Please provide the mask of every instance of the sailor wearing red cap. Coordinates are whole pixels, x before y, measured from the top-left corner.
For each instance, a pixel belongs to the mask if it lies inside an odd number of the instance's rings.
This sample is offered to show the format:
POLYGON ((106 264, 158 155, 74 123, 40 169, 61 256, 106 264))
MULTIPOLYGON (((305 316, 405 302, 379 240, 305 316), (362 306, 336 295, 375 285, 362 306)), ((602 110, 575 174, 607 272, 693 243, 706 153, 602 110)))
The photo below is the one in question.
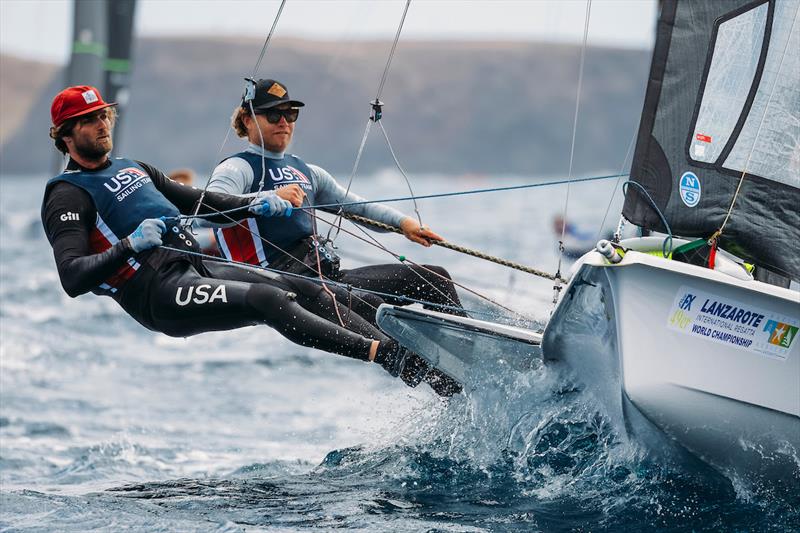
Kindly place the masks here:
MULTIPOLYGON (((231 264, 203 260, 192 234, 176 222, 181 214, 193 214, 203 191, 176 183, 155 168, 140 161, 123 158, 110 158, 116 104, 105 102, 96 87, 78 86, 65 89, 54 98, 51 109, 52 125, 50 135, 59 151, 70 157, 64 171, 46 184, 42 206, 42 221, 53 251, 62 287, 72 298, 87 292, 110 296, 131 316, 146 328, 173 336, 187 336, 211 330, 224 330, 265 323, 296 343, 363 360, 375 361, 413 386, 427 374, 427 365, 417 356, 404 350, 359 314, 336 308, 336 303, 319 298, 323 290, 312 282, 278 276, 231 264), (347 318, 343 328, 337 321, 337 315, 347 318)), ((269 190, 249 199, 211 191, 204 195, 198 212, 221 224, 233 219, 276 217, 290 212, 291 204, 269 190), (228 216, 213 214, 221 211, 229 212, 228 216)), ((450 395, 460 390, 457 384, 443 383, 437 392, 450 395)))

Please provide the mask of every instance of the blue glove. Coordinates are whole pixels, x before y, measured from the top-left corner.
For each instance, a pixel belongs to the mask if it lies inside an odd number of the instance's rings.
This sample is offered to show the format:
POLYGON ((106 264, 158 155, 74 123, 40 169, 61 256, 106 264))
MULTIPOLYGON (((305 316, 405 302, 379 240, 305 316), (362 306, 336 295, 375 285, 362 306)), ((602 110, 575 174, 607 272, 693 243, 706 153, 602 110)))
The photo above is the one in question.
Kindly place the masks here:
POLYGON ((292 204, 288 201, 277 196, 274 190, 259 192, 249 205, 249 211, 257 216, 290 216, 292 211, 292 204))
POLYGON ((140 224, 128 238, 132 249, 137 253, 162 244, 161 236, 166 232, 166 225, 163 220, 157 219, 144 219, 140 224))

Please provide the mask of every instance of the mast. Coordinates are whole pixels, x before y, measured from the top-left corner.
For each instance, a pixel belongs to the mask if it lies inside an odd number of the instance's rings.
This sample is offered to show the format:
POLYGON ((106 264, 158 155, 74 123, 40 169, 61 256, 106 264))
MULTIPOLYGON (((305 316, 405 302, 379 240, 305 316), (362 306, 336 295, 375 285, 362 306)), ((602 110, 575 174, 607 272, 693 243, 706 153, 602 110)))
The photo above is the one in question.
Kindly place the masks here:
POLYGON ((117 110, 117 120, 114 132, 114 148, 120 147, 121 126, 129 101, 130 72, 132 49, 134 16, 136 4, 136 0, 106 0, 107 30, 107 56, 103 62, 104 72, 104 82, 101 90, 106 100, 118 103, 117 110))
MULTIPOLYGON (((83 0, 74 0, 73 7, 73 26, 72 43, 70 60, 65 73, 65 86, 86 85, 102 88, 104 79, 104 63, 107 51, 107 1, 83 0)), ((53 164, 56 174, 63 169, 65 161, 61 154, 56 154, 53 164)))
POLYGON ((71 56, 66 75, 66 86, 81 85, 91 85, 97 87, 102 87, 104 78, 104 63, 107 51, 106 43, 108 34, 106 17, 107 5, 105 1, 98 2, 94 0, 74 0, 73 33, 71 56))

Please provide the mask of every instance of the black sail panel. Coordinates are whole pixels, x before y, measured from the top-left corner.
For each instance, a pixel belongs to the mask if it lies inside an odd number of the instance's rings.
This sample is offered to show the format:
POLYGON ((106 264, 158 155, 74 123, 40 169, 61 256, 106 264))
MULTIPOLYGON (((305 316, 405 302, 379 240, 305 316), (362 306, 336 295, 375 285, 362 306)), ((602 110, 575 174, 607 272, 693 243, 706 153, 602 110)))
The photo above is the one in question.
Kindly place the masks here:
MULTIPOLYGON (((677 236, 710 237, 721 225, 735 196, 735 204, 720 240, 720 246, 745 259, 796 280, 800 279, 800 19, 800 3, 795 0, 718 0, 711 2, 667 0, 663 5, 630 179, 645 188, 677 236)), ((628 187, 622 215, 634 223, 650 230, 666 231, 656 211, 638 187, 628 187)))

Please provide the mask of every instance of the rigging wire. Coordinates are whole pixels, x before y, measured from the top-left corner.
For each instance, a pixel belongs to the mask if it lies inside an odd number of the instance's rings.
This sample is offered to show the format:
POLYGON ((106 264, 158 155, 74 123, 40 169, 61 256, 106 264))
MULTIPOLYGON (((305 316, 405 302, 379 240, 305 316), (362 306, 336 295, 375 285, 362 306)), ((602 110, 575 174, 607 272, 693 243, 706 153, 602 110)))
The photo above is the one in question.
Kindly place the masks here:
POLYGON ((631 153, 637 137, 638 130, 635 129, 620 167, 620 174, 615 183, 603 217, 598 229, 595 241, 599 241, 602 235, 605 224, 619 186, 620 181, 623 176, 622 174, 625 169, 628 157, 631 153))
POLYGON ((565 237, 566 224, 570 192, 570 181, 572 177, 577 127, 580 105, 585 58, 591 10, 591 0, 587 0, 583 38, 581 50, 576 97, 575 110, 574 114, 567 186, 566 194, 562 218, 563 222, 559 244, 559 254, 556 275, 556 282, 554 285, 553 305, 557 303, 558 297, 562 288, 560 283, 561 273, 561 267, 563 258, 564 248, 563 242, 565 237))
MULTIPOLYGON (((255 78, 259 68, 268 48, 277 25, 282 13, 287 0, 282 0, 274 19, 270 30, 265 40, 258 58, 255 64, 251 78, 255 78)), ((195 217, 199 212, 200 208, 204 203, 204 199, 211 180, 209 175, 200 197, 195 207, 194 212, 195 217)), ((225 146, 229 138, 232 128, 230 124, 226 130, 226 134, 220 146, 217 154, 216 161, 220 160, 225 146)), ((263 168, 262 170, 262 184, 263 182, 263 168)))
MULTIPOLYGON (((559 180, 510 186, 487 188, 414 196, 394 197, 376 200, 363 200, 359 201, 312 205, 300 207, 294 207, 293 210, 330 210, 336 208, 371 204, 376 203, 389 203, 413 200, 453 197, 487 193, 529 189, 550 186, 561 185, 569 183, 575 183, 599 181, 610 179, 617 179, 628 176, 628 174, 611 174, 613 175, 594 176, 582 178, 576 178, 569 180, 559 180)), ((227 214, 240 211, 248 208, 245 206, 237 208, 206 214, 188 215, 179 215, 175 217, 168 217, 167 220, 190 218, 207 218, 222 214, 227 214)))
MULTIPOLYGON (((349 177, 345 193, 345 197, 349 194, 361 160, 365 146, 367 140, 373 123, 378 123, 382 117, 382 108, 383 104, 380 100, 386 81, 387 81, 390 68, 411 2, 411 0, 407 0, 396 31, 395 37, 386 62, 376 94, 375 100, 370 103, 371 107, 371 114, 367 121, 360 145, 358 150, 353 168, 349 177)), ((408 183, 408 179, 398 161, 384 130, 384 134, 395 162, 408 183)), ((340 208, 336 225, 337 231, 333 238, 337 237, 341 227, 341 216, 342 212, 340 208)), ((333 225, 329 230, 327 237, 330 241, 333 225)), ((409 183, 410 195, 414 195, 409 183)), ((420 225, 422 225, 421 218, 420 219, 420 225)))
POLYGON ((390 68, 396 49, 404 23, 407 14, 410 6, 411 0, 407 0, 398 26, 393 44, 388 57, 378 89, 375 100, 379 103, 385 83, 387 79, 390 68))
MULTIPOLYGON (((319 284, 325 284, 345 289, 349 291, 353 290, 378 296, 400 300, 410 304, 414 303, 442 309, 462 312, 465 311, 470 314, 489 316, 496 316, 496 313, 452 306, 445 304, 440 304, 410 297, 355 287, 349 284, 328 279, 321 279, 267 267, 219 257, 199 252, 163 245, 157 245, 158 248, 214 261, 237 265, 294 278, 302 279, 319 284)), ((361 300, 374 309, 377 309, 365 300, 361 300)))
POLYGON ((255 79, 258 72, 258 70, 263 59, 270 43, 287 0, 282 0, 277 12, 270 30, 263 45, 259 56, 252 73, 251 78, 255 79))
POLYGON ((424 226, 415 196, 408 176, 396 156, 386 131, 382 122, 378 122, 379 125, 387 144, 388 148, 395 163, 398 169, 402 175, 407 185, 414 206, 414 210, 421 228, 424 228, 424 226))

